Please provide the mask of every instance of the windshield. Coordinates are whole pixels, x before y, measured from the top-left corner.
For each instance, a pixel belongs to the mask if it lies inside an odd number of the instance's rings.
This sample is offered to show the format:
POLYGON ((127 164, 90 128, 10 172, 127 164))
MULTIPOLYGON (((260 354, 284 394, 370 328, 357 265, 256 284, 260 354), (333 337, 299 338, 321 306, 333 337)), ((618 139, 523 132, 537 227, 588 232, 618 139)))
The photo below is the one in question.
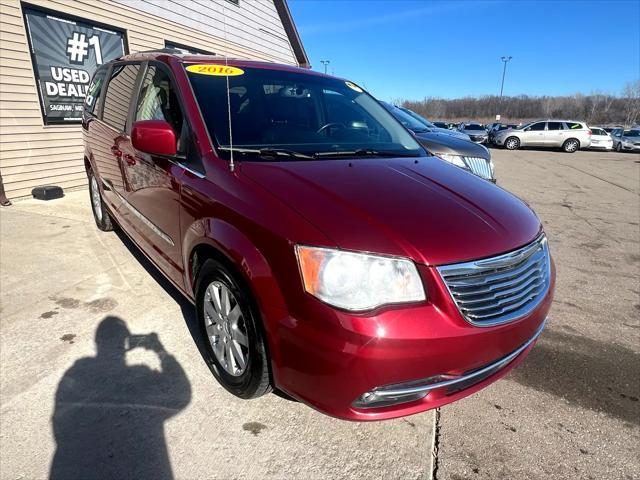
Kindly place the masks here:
POLYGON ((400 107, 400 109, 424 125, 429 128, 439 128, 436 125, 429 121, 425 118, 409 109, 400 107))
POLYGON ((640 136, 640 130, 627 130, 626 132, 625 130, 623 135, 626 137, 636 137, 640 136))
POLYGON ((483 126, 478 124, 468 124, 464 125, 464 130, 485 130, 483 126))
POLYGON ((401 109, 386 102, 380 102, 386 110, 390 112, 403 126, 415 132, 423 132, 428 131, 427 127, 412 116, 406 112, 401 109))
POLYGON ((393 152, 399 156, 426 154, 413 137, 372 97, 355 84, 341 80, 305 73, 247 67, 235 70, 241 74, 226 76, 198 73, 196 67, 187 73, 210 135, 217 145, 220 155, 228 158, 232 142, 233 150, 259 159, 265 157, 261 150, 286 150, 284 155, 269 155, 271 159, 315 158, 326 152, 346 153, 360 151, 371 155, 379 151, 388 155, 393 152), (229 116, 231 120, 232 131, 230 136, 229 116), (227 79, 230 90, 227 94, 227 79))

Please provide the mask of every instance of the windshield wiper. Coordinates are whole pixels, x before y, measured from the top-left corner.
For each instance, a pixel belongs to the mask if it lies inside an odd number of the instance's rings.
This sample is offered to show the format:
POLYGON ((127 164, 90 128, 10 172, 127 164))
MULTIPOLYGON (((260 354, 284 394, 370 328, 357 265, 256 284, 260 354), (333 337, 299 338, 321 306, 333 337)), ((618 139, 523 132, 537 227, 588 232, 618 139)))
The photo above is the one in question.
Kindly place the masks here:
POLYGON ((314 158, 339 157, 368 156, 393 157, 415 157, 420 155, 418 154, 412 154, 401 152, 388 151, 371 149, 363 149, 365 148, 348 151, 336 151, 318 152, 313 155, 314 158))
POLYGON ((255 154, 262 158, 276 158, 279 156, 312 160, 314 157, 292 150, 287 149, 266 147, 258 149, 254 149, 238 147, 227 147, 223 146, 218 148, 219 150, 236 152, 244 154, 255 154))

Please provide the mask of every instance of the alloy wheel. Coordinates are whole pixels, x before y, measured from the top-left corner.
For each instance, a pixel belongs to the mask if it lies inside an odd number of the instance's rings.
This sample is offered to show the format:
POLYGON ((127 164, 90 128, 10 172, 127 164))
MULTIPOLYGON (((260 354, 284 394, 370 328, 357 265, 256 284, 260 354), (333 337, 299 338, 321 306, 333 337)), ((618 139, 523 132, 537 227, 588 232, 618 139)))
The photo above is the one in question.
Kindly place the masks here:
POLYGON ((565 150, 568 152, 575 152, 578 148, 578 142, 573 140, 572 141, 568 141, 565 147, 565 150))
POLYGON ((207 287, 204 298, 204 319, 207 336, 217 360, 227 373, 236 377, 242 375, 247 367, 248 359, 248 339, 245 321, 240 304, 229 288, 219 281, 213 281, 207 287))
POLYGON ((99 223, 101 222, 103 217, 102 203, 99 188, 95 176, 91 175, 90 185, 91 193, 91 198, 94 212, 99 223))
POLYGON ((516 149, 518 146, 518 142, 516 139, 512 138, 509 138, 506 143, 506 147, 511 150, 516 149))

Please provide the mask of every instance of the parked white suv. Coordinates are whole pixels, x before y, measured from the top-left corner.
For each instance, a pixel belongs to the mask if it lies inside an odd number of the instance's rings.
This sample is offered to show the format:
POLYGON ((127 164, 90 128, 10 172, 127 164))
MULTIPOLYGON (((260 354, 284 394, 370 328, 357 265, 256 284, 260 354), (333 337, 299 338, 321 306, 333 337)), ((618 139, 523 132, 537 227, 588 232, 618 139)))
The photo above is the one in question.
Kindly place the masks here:
POLYGON ((562 148, 565 152, 572 153, 581 148, 590 148, 592 132, 584 122, 563 120, 539 120, 514 129, 504 130, 496 133, 494 139, 495 144, 501 145, 510 150, 514 150, 520 147, 532 146, 541 147, 562 148))

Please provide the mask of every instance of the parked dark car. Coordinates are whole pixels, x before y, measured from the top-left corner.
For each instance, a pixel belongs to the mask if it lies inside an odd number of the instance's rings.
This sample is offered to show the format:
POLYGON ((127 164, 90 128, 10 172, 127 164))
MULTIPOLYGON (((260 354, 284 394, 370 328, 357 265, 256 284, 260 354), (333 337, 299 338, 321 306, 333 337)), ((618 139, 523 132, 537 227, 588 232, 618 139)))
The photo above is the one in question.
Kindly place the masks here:
POLYGON ((413 132, 423 147, 430 153, 461 168, 468 170, 486 180, 496 182, 490 151, 485 147, 468 140, 453 137, 446 133, 438 132, 428 128, 421 122, 399 108, 386 102, 380 102, 386 109, 407 128, 413 132))
POLYGON ((488 142, 488 133, 484 126, 481 124, 469 122, 459 124, 458 131, 462 132, 468 135, 473 142, 479 143, 483 144, 488 142))
POLYGON ((447 129, 451 129, 451 125, 447 122, 439 121, 434 121, 433 124, 439 128, 447 129))
POLYGON ((523 360, 541 333, 552 301, 555 273, 543 227, 531 208, 507 191, 427 154, 413 136, 369 94, 352 82, 288 65, 162 52, 129 55, 100 66, 89 86, 83 119, 86 169, 94 218, 100 231, 119 226, 182 294, 194 303, 207 366, 223 387, 240 398, 255 398, 275 388, 325 413, 349 420, 378 420, 416 413, 458 400, 494 382, 523 360))
POLYGON ((407 108, 395 105, 396 107, 412 117, 416 120, 424 125, 430 132, 447 134, 456 138, 465 140, 470 141, 470 137, 463 133, 456 130, 446 128, 442 128, 437 126, 425 118, 413 111, 407 108))

